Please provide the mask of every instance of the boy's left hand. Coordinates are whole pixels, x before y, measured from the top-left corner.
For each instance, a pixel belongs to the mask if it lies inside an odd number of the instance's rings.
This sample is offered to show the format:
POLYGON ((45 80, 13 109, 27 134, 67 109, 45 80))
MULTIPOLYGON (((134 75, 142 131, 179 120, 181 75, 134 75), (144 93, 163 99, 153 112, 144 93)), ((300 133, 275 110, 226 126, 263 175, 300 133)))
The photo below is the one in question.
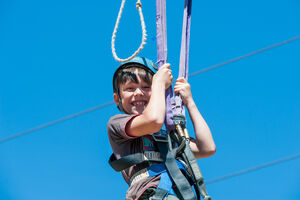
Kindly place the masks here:
POLYGON ((190 100, 194 100, 192 98, 191 89, 190 85, 185 78, 182 77, 177 79, 174 87, 175 94, 177 94, 179 93, 182 99, 183 103, 187 106, 187 105, 190 100))

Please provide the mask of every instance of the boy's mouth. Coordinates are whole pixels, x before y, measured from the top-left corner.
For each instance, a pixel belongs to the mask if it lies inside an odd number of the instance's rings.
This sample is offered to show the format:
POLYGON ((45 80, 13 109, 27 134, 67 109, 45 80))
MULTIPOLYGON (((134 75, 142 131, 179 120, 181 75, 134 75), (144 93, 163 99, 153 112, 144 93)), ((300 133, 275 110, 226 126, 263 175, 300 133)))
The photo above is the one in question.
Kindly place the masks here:
POLYGON ((147 101, 145 100, 141 100, 137 101, 133 101, 131 104, 134 106, 143 106, 147 105, 147 101))

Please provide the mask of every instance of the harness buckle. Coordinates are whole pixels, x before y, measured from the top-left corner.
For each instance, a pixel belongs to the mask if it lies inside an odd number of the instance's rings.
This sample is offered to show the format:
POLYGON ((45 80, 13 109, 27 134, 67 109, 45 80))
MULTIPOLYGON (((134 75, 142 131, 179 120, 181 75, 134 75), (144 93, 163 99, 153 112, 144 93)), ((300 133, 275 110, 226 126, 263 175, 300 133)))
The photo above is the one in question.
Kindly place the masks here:
POLYGON ((163 134, 158 134, 160 135, 157 134, 153 134, 151 135, 154 140, 154 141, 159 142, 167 143, 168 141, 168 140, 167 136, 163 134))
POLYGON ((173 117, 173 121, 174 125, 178 125, 183 126, 185 127, 186 123, 186 119, 184 115, 174 115, 173 117))

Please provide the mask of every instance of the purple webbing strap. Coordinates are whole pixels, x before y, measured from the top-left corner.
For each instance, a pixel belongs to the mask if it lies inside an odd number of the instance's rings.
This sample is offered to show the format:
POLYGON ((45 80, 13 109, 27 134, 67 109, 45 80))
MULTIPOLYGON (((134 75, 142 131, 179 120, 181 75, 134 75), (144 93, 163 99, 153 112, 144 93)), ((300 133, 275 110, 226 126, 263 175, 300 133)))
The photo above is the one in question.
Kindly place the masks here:
MULTIPOLYGON (((180 53, 179 73, 178 77, 184 77, 187 81, 188 77, 188 73, 189 55, 190 33, 191 17, 192 0, 185 0, 184 12, 182 30, 181 50, 180 53)), ((179 95, 176 95, 175 98, 176 105, 175 112, 176 115, 185 115, 185 110, 183 106, 182 100, 179 95)))
MULTIPOLYGON (((167 41, 166 18, 166 0, 156 0, 156 13, 157 35, 157 61, 158 67, 161 67, 167 60, 167 41)), ((183 21, 182 38, 181 45, 180 62, 179 77, 184 77, 186 80, 188 77, 188 64, 189 46, 190 32, 191 14, 191 10, 192 0, 185 0, 184 14, 183 21)), ((185 112, 182 101, 179 95, 174 96, 173 91, 171 86, 166 92, 166 111, 165 124, 168 131, 176 129, 173 123, 173 114, 180 115, 180 114, 184 116, 185 112)))
POLYGON ((156 0, 156 16, 157 36, 157 56, 158 62, 157 60, 158 67, 160 67, 165 63, 167 62, 167 36, 166 17, 166 0, 156 0))
MULTIPOLYGON (((166 18, 166 0, 156 0, 156 16, 157 36, 157 58, 158 62, 157 63, 158 67, 160 67, 165 63, 167 62, 167 39, 166 18)), ((172 130, 175 128, 173 124, 173 111, 172 107, 175 107, 175 100, 174 102, 172 87, 171 87, 166 90, 166 111, 165 124, 168 131, 172 130)))

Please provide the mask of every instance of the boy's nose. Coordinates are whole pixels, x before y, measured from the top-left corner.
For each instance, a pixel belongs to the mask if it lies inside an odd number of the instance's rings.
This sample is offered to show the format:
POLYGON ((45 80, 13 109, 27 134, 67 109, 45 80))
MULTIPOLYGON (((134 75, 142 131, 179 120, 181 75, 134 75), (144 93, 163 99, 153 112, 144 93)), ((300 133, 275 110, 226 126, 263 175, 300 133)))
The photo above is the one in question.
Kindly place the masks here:
POLYGON ((137 95, 143 95, 143 91, 139 88, 136 89, 134 94, 137 95))

